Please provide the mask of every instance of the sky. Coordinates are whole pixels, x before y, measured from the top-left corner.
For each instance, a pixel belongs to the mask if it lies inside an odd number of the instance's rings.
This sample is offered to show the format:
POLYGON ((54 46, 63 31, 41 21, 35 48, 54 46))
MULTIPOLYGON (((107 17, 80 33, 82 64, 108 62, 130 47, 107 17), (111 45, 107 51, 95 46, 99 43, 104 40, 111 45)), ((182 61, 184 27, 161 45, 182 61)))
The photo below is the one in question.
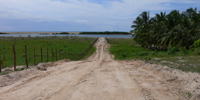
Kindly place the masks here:
POLYGON ((180 12, 184 11, 189 8, 195 8, 200 9, 200 0, 0 0, 0 32, 32 32, 37 31, 41 32, 46 31, 71 31, 75 32, 84 31, 124 31, 129 32, 131 29, 132 21, 140 14, 144 11, 149 11, 152 17, 157 13, 164 12, 168 13, 173 10, 179 10, 180 12))

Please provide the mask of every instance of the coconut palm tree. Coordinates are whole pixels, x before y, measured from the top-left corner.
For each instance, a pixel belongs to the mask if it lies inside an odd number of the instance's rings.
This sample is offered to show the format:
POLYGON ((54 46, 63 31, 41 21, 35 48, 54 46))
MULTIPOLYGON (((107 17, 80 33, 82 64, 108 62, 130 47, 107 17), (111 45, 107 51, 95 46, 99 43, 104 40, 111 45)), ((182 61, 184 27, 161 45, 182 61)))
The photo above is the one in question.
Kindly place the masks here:
POLYGON ((143 45, 141 46, 147 46, 148 42, 147 44, 147 41, 144 41, 148 39, 149 24, 150 16, 149 12, 143 11, 145 12, 143 12, 137 17, 135 21, 133 21, 134 26, 133 24, 131 27, 136 29, 134 29, 135 35, 134 39, 139 43, 143 45))
POLYGON ((160 14, 155 14, 157 15, 153 18, 151 20, 152 23, 151 24, 150 39, 151 37, 154 41, 153 44, 155 48, 159 48, 161 45, 161 39, 163 36, 163 34, 167 32, 165 23, 166 21, 166 13, 161 12, 160 14))
POLYGON ((197 11, 197 9, 190 8, 185 11, 186 12, 181 13, 177 10, 174 10, 172 11, 168 14, 161 12, 160 14, 156 14, 155 17, 154 17, 150 19, 149 13, 145 11, 140 14, 133 23, 133 24, 135 24, 130 27, 134 28, 135 36, 134 40, 139 43, 143 46, 149 47, 153 46, 156 48, 162 48, 166 49, 172 47, 177 47, 175 48, 184 47, 190 49, 193 45, 194 41, 200 39, 200 12, 197 11))

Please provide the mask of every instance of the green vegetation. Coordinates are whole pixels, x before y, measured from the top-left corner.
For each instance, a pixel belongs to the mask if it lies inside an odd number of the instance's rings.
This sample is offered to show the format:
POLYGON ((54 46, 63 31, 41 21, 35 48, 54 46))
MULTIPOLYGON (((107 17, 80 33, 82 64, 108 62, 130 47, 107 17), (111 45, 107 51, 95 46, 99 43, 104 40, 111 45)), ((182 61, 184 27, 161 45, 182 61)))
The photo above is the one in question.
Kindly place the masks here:
POLYGON ((83 59, 87 56, 91 55, 95 50, 95 46, 94 48, 93 46, 89 53, 85 56, 78 56, 82 53, 94 42, 96 38, 89 38, 69 37, 58 37, 55 36, 51 37, 0 37, 0 63, 2 64, 3 68, 11 66, 13 66, 14 62, 13 45, 14 43, 15 45, 16 57, 17 61, 17 65, 25 65, 25 44, 27 45, 27 49, 28 61, 29 65, 34 65, 34 48, 35 46, 36 60, 36 64, 41 62, 41 48, 42 46, 43 56, 43 62, 47 62, 47 46, 48 48, 49 61, 52 61, 52 47, 53 49, 53 54, 54 56, 53 61, 56 61, 56 48, 57 50, 57 60, 64 59, 66 54, 66 58, 72 60, 78 60, 83 59))
POLYGON ((59 34, 70 34, 67 32, 62 32, 59 34))
POLYGON ((108 39, 111 45, 110 49, 110 53, 115 55, 115 59, 124 60, 128 60, 135 59, 144 60, 150 63, 160 64, 166 66, 173 68, 179 69, 185 71, 200 72, 200 59, 199 61, 200 55, 200 48, 195 48, 188 50, 185 48, 179 48, 179 50, 176 50, 176 48, 170 48, 166 51, 161 51, 155 50, 153 51, 146 48, 143 48, 134 41, 132 40, 134 39, 112 39, 110 38, 108 39))
POLYGON ((194 42, 194 46, 195 48, 199 48, 200 46, 200 39, 198 39, 198 40, 194 42))
POLYGON ((126 35, 130 35, 130 33, 128 32, 112 32, 107 31, 103 32, 82 32, 79 34, 107 34, 105 35, 111 34, 115 34, 126 35))
POLYGON ((51 33, 54 34, 70 34, 67 32, 62 32, 60 33, 51 33))
POLYGON ((200 37, 200 12, 197 11, 197 9, 189 8, 191 9, 188 9, 184 12, 180 13, 178 10, 174 10, 167 14, 164 12, 159 13, 161 14, 156 14, 155 17, 151 18, 149 12, 142 12, 133 22, 132 28, 134 28, 133 33, 134 31, 135 35, 134 40, 142 46, 147 48, 161 50, 167 50, 174 47, 178 50, 178 48, 184 48, 188 50, 194 47, 194 41, 197 41, 200 37))
POLYGON ((154 18, 150 18, 150 13, 145 11, 140 14, 133 22, 132 28, 135 30, 131 30, 135 33, 134 35, 134 39, 139 46, 135 46, 135 44, 121 44, 113 45, 111 48, 111 53, 115 54, 116 55, 116 59, 130 59, 134 58, 138 59, 145 60, 151 63, 155 63, 170 66, 168 67, 180 69, 184 71, 200 72, 200 59, 199 61, 200 55, 200 12, 197 11, 197 9, 190 8, 185 11, 181 13, 179 11, 175 10, 171 11, 168 15, 164 12, 159 13, 161 14, 156 14, 154 18), (123 53, 120 53, 120 50, 123 50, 123 53), (153 50, 155 51, 150 51, 153 50))
POLYGON ((0 73, 0 75, 5 75, 10 73, 8 72, 4 72, 0 73))
POLYGON ((188 92, 187 94, 190 99, 192 96, 191 92, 188 92))
POLYGON ((6 34, 8 33, 0 32, 0 34, 6 34))
POLYGON ((16 71, 20 71, 28 69, 27 67, 21 67, 23 68, 16 69, 16 71))

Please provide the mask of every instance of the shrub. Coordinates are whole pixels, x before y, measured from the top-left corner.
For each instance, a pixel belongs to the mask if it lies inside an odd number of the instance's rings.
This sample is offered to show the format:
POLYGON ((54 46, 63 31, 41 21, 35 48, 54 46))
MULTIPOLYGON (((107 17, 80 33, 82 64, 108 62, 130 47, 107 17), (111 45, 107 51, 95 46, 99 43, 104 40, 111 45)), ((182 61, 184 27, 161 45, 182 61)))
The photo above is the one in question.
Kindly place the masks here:
POLYGON ((194 46, 195 48, 199 48, 200 46, 200 39, 198 39, 198 40, 194 42, 194 46))
POLYGON ((176 53, 176 48, 174 46, 173 48, 169 48, 167 52, 168 52, 168 55, 171 55, 176 53))
POLYGON ((189 52, 185 47, 181 47, 180 49, 179 47, 179 52, 183 54, 188 54, 189 52))
POLYGON ((196 55, 200 55, 200 46, 199 48, 195 48, 194 51, 195 56, 196 55))

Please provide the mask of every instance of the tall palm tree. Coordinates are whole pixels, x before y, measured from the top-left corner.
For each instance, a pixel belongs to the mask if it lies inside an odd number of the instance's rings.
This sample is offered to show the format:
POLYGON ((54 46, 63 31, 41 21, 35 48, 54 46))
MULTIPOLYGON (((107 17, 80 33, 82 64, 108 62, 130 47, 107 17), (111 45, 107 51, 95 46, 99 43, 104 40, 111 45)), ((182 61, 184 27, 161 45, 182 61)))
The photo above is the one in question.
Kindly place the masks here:
POLYGON ((139 43, 143 46, 149 47, 154 46, 160 48, 164 48, 166 49, 170 47, 177 47, 175 48, 184 47, 190 49, 193 45, 194 41, 197 41, 195 40, 200 39, 200 10, 198 13, 197 9, 190 8, 185 11, 186 12, 181 13, 177 10, 174 10, 172 11, 168 14, 161 12, 160 14, 156 14, 155 17, 154 17, 150 19, 149 12, 143 12, 137 17, 135 21, 133 21, 133 25, 130 27, 134 28, 135 36, 135 41, 139 43))
POLYGON ((153 45, 156 47, 154 48, 159 48, 156 46, 161 46, 161 37, 162 39, 164 32, 165 34, 167 30, 166 29, 166 24, 165 26, 166 20, 166 13, 161 12, 160 14, 156 14, 156 16, 150 20, 152 21, 151 25, 150 38, 154 40, 153 45))
POLYGON ((181 20, 181 16, 179 12, 180 11, 174 10, 170 12, 166 17, 165 26, 166 24, 167 32, 163 34, 165 35, 163 36, 161 44, 165 45, 165 48, 174 47, 176 44, 175 37, 174 39, 175 35, 176 37, 175 26, 179 25, 180 21, 181 22, 180 18, 181 20))
POLYGON ((135 21, 133 21, 134 26, 133 24, 131 27, 136 29, 134 29, 135 35, 134 39, 139 43, 143 45, 141 46, 146 46, 148 44, 147 41, 144 40, 148 39, 148 32, 150 16, 149 12, 143 11, 145 12, 143 12, 137 17, 135 21))

